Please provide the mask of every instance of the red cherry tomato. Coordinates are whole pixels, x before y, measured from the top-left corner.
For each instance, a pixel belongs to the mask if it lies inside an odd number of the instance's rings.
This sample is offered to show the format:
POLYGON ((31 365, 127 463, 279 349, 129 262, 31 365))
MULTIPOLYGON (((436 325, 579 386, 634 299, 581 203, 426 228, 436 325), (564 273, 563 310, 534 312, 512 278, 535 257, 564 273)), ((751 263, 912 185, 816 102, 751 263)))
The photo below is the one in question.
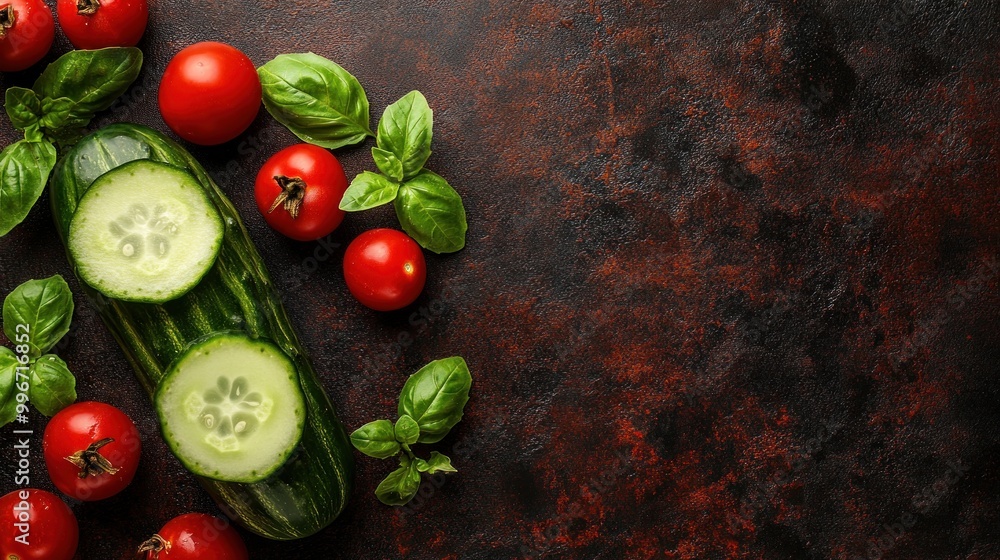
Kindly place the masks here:
POLYGON ((14 490, 0 499, 0 559, 33 560, 72 560, 76 552, 79 538, 79 530, 77 521, 72 511, 58 496, 42 490, 32 489, 14 490))
POLYGON ((58 0, 57 11, 60 25, 71 43, 78 49, 97 49, 109 47, 131 47, 136 45, 143 36, 148 20, 148 5, 146 0, 58 0))
POLYGON ((202 42, 183 49, 168 64, 161 82, 158 97, 161 113, 168 126, 182 138, 199 145, 218 145, 235 138, 247 129, 256 117, 262 102, 262 89, 255 66, 247 56, 232 46, 215 42, 202 42))
POLYGON ((259 209, 270 226, 288 237, 301 241, 311 241, 327 236, 339 226, 346 213, 338 208, 348 185, 347 178, 341 165, 334 155, 327 150, 310 144, 298 144, 278 152, 264 164, 257 177, 255 187, 255 197, 259 209))
POLYGON ((43 438, 43 453, 50 478, 57 488, 66 495, 82 501, 93 501, 105 499, 119 493, 130 484, 137 470, 141 453, 141 442, 139 433, 133 421, 124 413, 113 406, 96 402, 83 402, 74 404, 57 413, 48 423, 43 438))
POLYGON ((426 263, 421 249, 415 241, 404 233, 390 229, 374 229, 359 235, 347 248, 344 263, 345 280, 350 291, 363 305, 378 311, 389 311, 401 309, 415 301, 422 291, 426 280, 426 263))
POLYGON ((145 553, 144 558, 148 560, 248 560, 247 548, 238 533, 227 520, 202 513, 189 513, 177 517, 168 522, 160 531, 139 548, 139 555, 145 553))
POLYGON ((55 26, 51 11, 42 0, 0 0, 0 72, 12 72, 24 70, 41 60, 49 51, 54 40, 55 26))

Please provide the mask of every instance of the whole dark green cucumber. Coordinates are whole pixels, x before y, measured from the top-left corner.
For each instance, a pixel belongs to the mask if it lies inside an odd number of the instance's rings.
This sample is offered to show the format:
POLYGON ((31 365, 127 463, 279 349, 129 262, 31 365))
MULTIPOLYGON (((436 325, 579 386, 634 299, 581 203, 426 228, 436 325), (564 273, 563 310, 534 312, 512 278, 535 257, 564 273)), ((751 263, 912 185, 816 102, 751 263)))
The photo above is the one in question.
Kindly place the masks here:
POLYGON ((201 483, 228 515, 253 532, 272 539, 287 540, 309 536, 330 524, 344 508, 352 487, 353 459, 346 433, 301 346, 260 257, 231 202, 188 152, 160 133, 139 125, 118 124, 105 127, 82 140, 57 164, 50 190, 57 228, 64 241, 77 203, 95 179, 111 169, 141 158, 167 163, 188 171, 202 184, 225 223, 224 240, 215 266, 195 288, 177 300, 160 305, 124 302, 107 298, 84 285, 86 293, 125 352, 143 386, 151 395, 170 364, 188 345, 212 333, 238 331, 273 341, 291 357, 297 368, 308 408, 307 421, 301 443, 286 464, 273 476, 254 484, 229 483, 199 477, 201 483))

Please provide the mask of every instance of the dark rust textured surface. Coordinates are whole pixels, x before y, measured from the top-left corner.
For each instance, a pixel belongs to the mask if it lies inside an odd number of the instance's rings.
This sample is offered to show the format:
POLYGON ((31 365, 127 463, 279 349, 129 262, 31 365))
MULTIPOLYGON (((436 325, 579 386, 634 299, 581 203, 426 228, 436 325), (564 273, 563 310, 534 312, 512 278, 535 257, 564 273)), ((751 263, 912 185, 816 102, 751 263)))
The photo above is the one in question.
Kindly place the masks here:
MULTIPOLYGON (((371 492, 392 465, 359 456, 356 492, 341 521, 314 538, 281 544, 246 535, 254 558, 523 558, 1000 559, 1000 349, 998 137, 1000 133, 1000 9, 996 2, 901 2, 882 8, 868 2, 478 1, 153 1, 151 28, 141 46, 148 59, 140 83, 103 122, 134 121, 165 130, 155 104, 156 83, 172 53, 197 40, 226 40, 261 64, 279 53, 312 50, 335 60, 358 76, 371 98, 373 117, 411 88, 425 93, 435 111, 434 155, 428 165, 458 186, 470 214, 469 248, 455 255, 429 258, 428 289, 412 310, 378 315, 353 302, 341 277, 343 246, 366 228, 396 225, 390 209, 354 215, 323 245, 288 242, 268 229, 254 207, 250 185, 259 165, 294 138, 263 112, 240 141, 194 152, 240 208, 347 427, 392 414, 404 377, 431 359, 459 353, 469 361, 475 380, 467 415, 454 433, 434 448, 452 455, 460 473, 424 488, 414 507, 400 510, 378 504, 371 492)), ((92 312, 80 304, 72 337, 60 352, 78 376, 80 398, 112 402, 136 419, 145 441, 142 469, 127 492, 106 502, 74 506, 82 532, 79 559, 125 558, 136 544, 178 513, 218 510, 165 448, 145 397, 115 344, 92 312)), ((22 226, 0 241, 0 294, 30 278, 70 272, 53 230, 46 197, 22 226)), ((337 152, 350 175, 373 168, 366 146, 337 152)), ((49 488, 36 439, 33 476, 38 486, 49 488)), ((38 69, 0 79, 1 86, 29 84, 38 69)), ((9 427, 0 437, 4 460, 13 456, 9 427)), ((16 136, 3 118, 0 136, 7 143, 16 136)), ((5 472, 0 492, 14 487, 5 472)))

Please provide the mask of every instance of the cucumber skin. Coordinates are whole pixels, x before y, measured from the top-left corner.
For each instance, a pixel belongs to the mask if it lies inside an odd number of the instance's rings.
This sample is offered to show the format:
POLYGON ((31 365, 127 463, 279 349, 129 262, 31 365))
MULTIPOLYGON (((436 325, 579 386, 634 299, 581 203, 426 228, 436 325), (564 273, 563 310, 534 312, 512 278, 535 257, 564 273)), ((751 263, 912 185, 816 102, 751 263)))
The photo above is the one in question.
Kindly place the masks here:
POLYGON ((252 532, 274 540, 290 540, 309 536, 329 525, 345 507, 353 485, 354 468, 352 450, 345 431, 295 333, 260 257, 234 206, 196 160, 185 149, 157 131, 140 125, 116 124, 103 128, 80 141, 55 167, 50 192, 57 229, 65 244, 69 224, 79 199, 97 176, 135 159, 157 160, 189 171, 202 185, 225 223, 224 241, 215 265, 197 286, 181 298, 162 304, 130 303, 107 298, 83 283, 84 290, 128 358, 150 398, 171 362, 193 343, 216 332, 238 332, 271 340, 286 352, 296 365, 306 402, 308 416, 302 440, 285 465, 267 480, 251 484, 226 482, 196 477, 225 513, 252 532))

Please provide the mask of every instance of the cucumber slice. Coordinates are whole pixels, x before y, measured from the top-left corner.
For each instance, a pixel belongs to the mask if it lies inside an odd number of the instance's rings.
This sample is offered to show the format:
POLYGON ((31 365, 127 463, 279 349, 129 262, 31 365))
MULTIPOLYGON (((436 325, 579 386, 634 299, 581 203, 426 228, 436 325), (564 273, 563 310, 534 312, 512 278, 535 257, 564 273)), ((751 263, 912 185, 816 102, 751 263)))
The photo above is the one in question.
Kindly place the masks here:
POLYGON ((196 474, 222 481, 251 483, 265 479, 285 463, 301 439, 306 417, 306 408, 295 366, 288 356, 272 343, 235 334, 217 334, 193 346, 177 359, 161 380, 154 399, 165 439, 173 452, 188 469, 196 474))
POLYGON ((69 252, 77 264, 80 277, 88 284, 108 297, 126 301, 160 303, 180 297, 194 287, 211 268, 221 247, 224 230, 221 218, 199 183, 188 173, 172 166, 147 160, 139 160, 122 166, 97 178, 82 198, 70 224, 68 243, 69 252))

